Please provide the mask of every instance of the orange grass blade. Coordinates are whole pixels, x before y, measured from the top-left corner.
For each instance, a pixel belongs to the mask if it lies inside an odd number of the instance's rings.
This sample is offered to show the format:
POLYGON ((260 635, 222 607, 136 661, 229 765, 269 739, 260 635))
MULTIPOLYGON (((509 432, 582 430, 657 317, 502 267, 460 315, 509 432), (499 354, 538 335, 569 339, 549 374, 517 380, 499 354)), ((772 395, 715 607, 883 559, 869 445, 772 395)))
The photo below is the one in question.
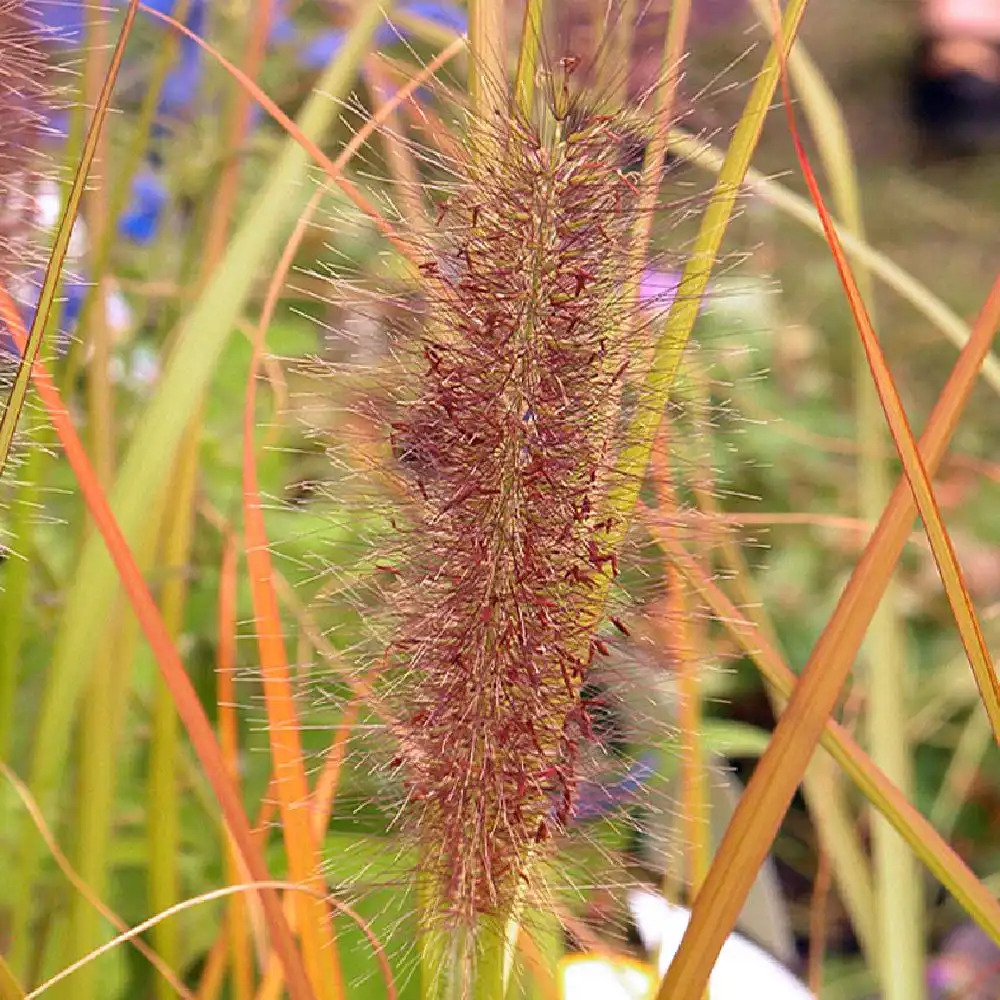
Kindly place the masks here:
POLYGON ((807 963, 807 985, 814 996, 818 997, 821 991, 826 948, 829 900, 832 883, 832 867, 828 853, 820 846, 818 854, 817 870, 810 902, 809 929, 809 951, 807 963))
MULTIPOLYGON (((321 841, 339 768, 323 774, 335 781, 320 788, 310 811, 303 808, 309 798, 292 687, 289 676, 277 594, 258 489, 254 448, 256 382, 262 363, 266 337, 287 274, 324 192, 322 187, 315 192, 300 215, 272 275, 253 340, 253 350, 245 397, 244 415, 243 494, 247 558, 250 574, 273 761, 273 775, 282 815, 286 852, 292 877, 322 889, 317 846, 321 841)), ((339 997, 344 994, 328 912, 311 896, 295 897, 298 925, 312 982, 322 996, 339 997), (324 960, 332 961, 334 976, 324 975, 324 960)), ((330 168, 335 178, 380 125, 394 114, 397 107, 465 45, 458 38, 382 105, 346 145, 330 168)), ((269 996, 280 987, 280 969, 269 970, 261 994, 269 996)))
POLYGON ((0 955, 0 1000, 24 1000, 24 991, 7 962, 0 955))
MULTIPOLYGON (((252 342, 252 356, 245 395, 243 454, 243 501, 247 559, 250 573, 273 765, 270 786, 278 795, 288 865, 293 877, 322 891, 318 849, 325 827, 317 831, 309 819, 315 814, 306 809, 310 794, 303 764, 293 689, 290 682, 276 587, 276 576, 271 563, 258 489, 254 448, 256 381, 262 364, 267 332, 287 274, 325 190, 319 187, 303 209, 272 276, 252 342)), ((338 998, 344 992, 331 922, 326 911, 311 897, 295 897, 289 901, 302 938, 309 974, 325 999, 330 988, 338 998), (324 956, 328 954, 334 976, 324 977, 324 956)), ((257 994, 258 998, 276 997, 283 983, 279 964, 270 963, 257 994)))
MULTIPOLYGON (((917 510, 906 480, 899 482, 793 692, 791 698, 733 816, 693 912, 687 932, 659 990, 658 1000, 697 1000, 704 989, 718 953, 735 921, 757 872, 768 851, 857 654, 871 618, 889 580, 917 510)), ((999 277, 921 436, 920 451, 927 470, 936 471, 973 386, 1000 319, 1000 281, 999 277)))
MULTIPOLYGON (((80 487, 81 494, 108 549, 139 622, 172 695, 193 746, 220 805, 221 811, 252 879, 267 884, 268 872, 259 848, 254 844, 251 829, 239 797, 228 775, 224 757, 184 666, 107 500, 53 380, 44 365, 37 359, 32 368, 32 379, 80 487)), ((293 1000, 314 1000, 301 961, 274 888, 261 888, 260 893, 276 951, 284 967, 293 1000)), ((24 352, 28 335, 16 305, 5 289, 0 288, 0 317, 5 322, 20 352, 24 352)))
POLYGON ((518 931, 517 947, 527 968, 531 975, 537 988, 537 992, 542 1000, 561 1000, 558 985, 553 971, 529 931, 522 925, 518 931))
POLYGON ((653 95, 655 119, 652 134, 646 147, 639 179, 639 195, 630 251, 630 284, 627 292, 637 317, 642 272, 647 259, 657 200, 660 190, 668 147, 670 127, 675 115, 676 100, 691 12, 692 0, 672 0, 659 71, 659 80, 653 95))
POLYGON ((217 938, 207 958, 204 962, 198 989, 197 1000, 217 1000, 221 993, 225 978, 226 962, 225 954, 227 945, 225 930, 222 935, 217 938))
POLYGON ((272 759, 272 772, 280 809, 284 841, 291 879, 312 887, 321 895, 305 894, 294 896, 297 927, 301 936, 305 963, 318 998, 342 998, 343 988, 331 924, 321 898, 324 886, 320 871, 317 843, 310 827, 309 798, 294 691, 288 669, 287 657, 257 479, 254 443, 256 423, 256 386, 268 328, 284 276, 291 264, 307 223, 322 194, 322 189, 315 194, 284 251, 269 292, 255 336, 245 398, 243 435, 243 506, 245 539, 272 759))
MULTIPOLYGON (((236 668, 237 588, 238 555, 236 541, 227 529, 224 538, 218 597, 217 678, 217 706, 220 744, 232 782, 239 793, 239 741, 234 672, 236 668)), ((225 931, 232 971, 232 991, 234 1000, 250 1000, 253 993, 253 970, 246 908, 249 901, 240 894, 229 901, 225 931)), ((231 884, 241 881, 237 851, 227 835, 226 846, 226 871, 231 884)))
POLYGON ((784 73, 782 79, 791 136, 803 174, 820 218, 855 320, 884 413, 926 532, 939 573, 997 743, 1000 744, 1000 684, 993 669, 990 655, 950 537, 944 525, 928 472, 921 458, 901 399, 879 343, 857 283, 822 195, 796 126, 787 77, 784 73))
MULTIPOLYGON (((869 801, 880 810, 931 872, 947 887, 966 911, 993 940, 1000 944, 1000 903, 978 879, 924 816, 919 813, 861 749, 839 723, 826 718, 820 742, 869 801)), ((676 539, 659 526, 653 511, 649 519, 655 537, 677 569, 698 593, 771 685, 785 698, 791 698, 799 680, 766 635, 740 611, 708 573, 676 539)))

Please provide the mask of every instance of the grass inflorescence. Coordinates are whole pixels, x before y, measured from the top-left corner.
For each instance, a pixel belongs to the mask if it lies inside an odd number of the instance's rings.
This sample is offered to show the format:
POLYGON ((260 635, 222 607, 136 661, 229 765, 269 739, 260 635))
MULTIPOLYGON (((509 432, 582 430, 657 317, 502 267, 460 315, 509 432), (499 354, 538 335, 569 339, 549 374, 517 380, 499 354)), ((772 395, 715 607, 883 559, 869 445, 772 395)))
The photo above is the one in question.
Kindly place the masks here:
POLYGON ((503 907, 527 875, 528 858, 572 817, 580 741, 593 737, 581 690, 590 662, 606 648, 588 629, 586 612, 595 576, 618 557, 602 547, 600 523, 620 422, 620 399, 632 355, 628 346, 627 249, 636 191, 621 169, 621 143, 612 118, 577 105, 558 108, 561 84, 554 83, 535 122, 511 105, 485 129, 472 129, 453 196, 441 204, 426 263, 427 317, 415 340, 422 357, 413 377, 414 399, 402 398, 392 432, 407 478, 407 522, 402 609, 393 657, 410 676, 398 695, 406 736, 400 751, 411 808, 428 863, 439 873, 442 906, 464 918, 503 907))
MULTIPOLYGON (((29 280, 39 281, 35 271, 45 263, 41 218, 37 200, 45 167, 42 155, 44 140, 51 129, 50 118, 56 107, 55 71, 36 10, 27 0, 1 0, 0 5, 0 279, 8 289, 22 289, 29 280)), ((0 348, 10 349, 10 340, 0 333, 0 348)))

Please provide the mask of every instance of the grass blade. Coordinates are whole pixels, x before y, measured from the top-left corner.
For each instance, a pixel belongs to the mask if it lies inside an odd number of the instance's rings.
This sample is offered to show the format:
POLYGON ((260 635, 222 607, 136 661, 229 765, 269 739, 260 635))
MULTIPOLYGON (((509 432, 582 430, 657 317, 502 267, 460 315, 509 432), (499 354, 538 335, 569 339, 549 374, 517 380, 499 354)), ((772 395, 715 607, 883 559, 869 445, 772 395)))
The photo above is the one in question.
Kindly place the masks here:
POLYGON ((282 829, 291 879, 314 888, 315 894, 297 895, 293 900, 305 963, 318 999, 335 1000, 344 994, 328 911, 323 903, 324 884, 320 874, 317 847, 310 824, 310 812, 305 806, 309 798, 295 697, 288 668, 287 656, 257 478, 255 453, 256 387, 269 327, 284 278, 291 265, 314 208, 318 205, 320 190, 311 200, 286 246, 271 282, 253 342, 253 350, 245 395, 243 427, 243 507, 245 542, 272 759, 272 771, 282 819, 282 829))
MULTIPOLYGON (((865 796, 889 821, 914 852, 968 913, 993 940, 1000 944, 1000 903, 928 821, 911 805, 865 754, 841 725, 827 717, 822 731, 821 744, 865 796)), ((767 636, 739 610, 718 585, 677 540, 655 527, 657 539, 686 580, 700 595, 772 686, 786 698, 790 699, 799 681, 767 636)))
MULTIPOLYGON (((204 770, 219 802, 223 815, 251 875, 255 880, 267 883, 267 870, 239 798, 228 776, 222 754, 200 702, 106 497, 94 473, 71 420, 51 377, 41 362, 36 361, 32 370, 35 385, 78 482, 82 496, 97 526, 163 675, 173 695, 179 713, 204 770)), ((276 949, 284 966, 290 990, 295 1000, 314 1000, 278 899, 272 889, 261 889, 261 895, 276 949)), ((5 290, 0 287, 0 316, 7 325, 20 351, 26 345, 27 333, 15 305, 5 290)))
MULTIPOLYGON (((291 193, 299 190, 307 172, 308 157, 298 141, 290 138, 267 182, 255 200, 213 278, 178 330, 175 345, 156 393, 138 423, 109 499, 123 537, 134 551, 143 548, 150 527, 148 513, 164 489, 184 433, 215 372, 218 361, 260 269, 271 260, 276 237, 286 224, 291 193)), ((115 566, 107 557, 104 540, 95 532, 85 540, 68 594, 37 724, 30 787, 45 812, 51 810, 64 770, 70 735, 84 685, 91 672, 115 590, 115 566)), ((340 60, 323 75, 316 94, 307 101, 300 117, 301 133, 316 142, 337 115, 336 98, 346 92, 359 61, 381 19, 381 9, 367 5, 346 43, 340 60)), ((40 860, 30 830, 26 830, 19 866, 25 893, 30 895, 40 860)))
MULTIPOLYGON (((239 739, 235 684, 236 656, 238 552, 235 539, 227 528, 224 537, 218 598, 217 684, 219 739, 230 775, 236 789, 240 790, 239 765, 239 739)), ((231 987, 234 1000, 250 1000, 253 994, 253 969, 248 926, 247 899, 238 895, 229 900, 225 933, 227 938, 232 974, 231 987)), ((233 885, 241 880, 238 853, 227 834, 224 845, 227 876, 233 885)))
POLYGON ((781 32, 770 49, 752 90, 720 169, 710 202, 703 216, 691 254, 655 348, 653 359, 639 394, 636 416, 629 429, 628 442, 617 459, 617 484, 610 493, 606 506, 619 523, 609 537, 608 548, 616 549, 624 537, 629 518, 636 506, 656 435, 679 365, 699 311, 701 298, 705 290, 779 81, 782 62, 782 46, 790 47, 796 35, 808 0, 790 0, 786 7, 781 32))
MULTIPOLYGON (((884 1000, 917 1000, 924 995, 925 933, 923 888, 914 858, 888 823, 875 815, 872 819, 872 849, 880 948, 868 957, 875 959, 884 1000)), ((867 746, 873 760, 906 796, 912 796, 913 768, 905 718, 908 661, 906 624, 899 607, 897 588, 891 582, 874 616, 863 648, 867 691, 866 710, 867 746)), ((864 232, 857 171, 843 115, 823 77, 801 44, 789 54, 788 68, 832 191, 832 200, 843 228, 862 241, 864 232)), ((886 432, 881 413, 879 396, 869 377, 868 358, 861 341, 853 341, 855 423, 859 454, 858 475, 859 513, 862 518, 875 523, 891 492, 892 476, 886 454, 886 432)), ((874 284, 869 270, 860 266, 856 277, 862 297, 874 308, 874 284)), ((767 0, 753 0, 765 22, 771 13, 767 0)))
MULTIPOLYGON (((996 740, 1000 745, 1000 684, 993 669, 988 649, 952 543, 941 516, 927 469, 922 459, 895 383, 887 365, 858 285, 826 206, 796 127, 790 96, 786 90, 786 104, 792 137, 808 188, 818 211, 860 335, 882 407, 933 552, 934 558, 996 740)), ((951 390, 946 386, 942 397, 951 390)))

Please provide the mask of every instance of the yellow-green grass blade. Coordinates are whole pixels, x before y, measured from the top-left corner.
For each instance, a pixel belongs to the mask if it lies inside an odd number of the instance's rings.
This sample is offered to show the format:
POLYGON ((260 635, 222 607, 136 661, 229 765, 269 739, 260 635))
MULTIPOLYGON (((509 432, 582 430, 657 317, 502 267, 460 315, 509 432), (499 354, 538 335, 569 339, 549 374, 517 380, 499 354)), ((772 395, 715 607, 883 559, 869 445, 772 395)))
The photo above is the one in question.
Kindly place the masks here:
POLYGON ((772 44, 743 111, 720 169, 710 201, 704 213, 688 262, 683 271, 679 287, 656 345, 651 365, 640 391, 636 415, 629 429, 628 442, 618 457, 616 483, 608 499, 607 508, 618 524, 609 534, 608 547, 614 549, 621 543, 637 502, 657 431, 686 346, 699 311, 701 301, 774 96, 780 77, 784 57, 793 42, 805 11, 807 0, 788 0, 778 40, 772 44))

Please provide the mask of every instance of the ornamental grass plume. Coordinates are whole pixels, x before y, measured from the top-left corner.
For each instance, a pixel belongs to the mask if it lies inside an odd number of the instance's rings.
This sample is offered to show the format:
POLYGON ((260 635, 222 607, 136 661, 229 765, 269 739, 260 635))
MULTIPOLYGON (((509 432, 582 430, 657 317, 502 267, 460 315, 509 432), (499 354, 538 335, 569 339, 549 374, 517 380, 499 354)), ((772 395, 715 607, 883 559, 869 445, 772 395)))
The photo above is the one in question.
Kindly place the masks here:
POLYGON ((429 834, 427 863, 437 872, 442 905, 463 920, 504 906, 527 875, 528 856, 573 814, 580 740, 590 737, 590 721, 580 693, 591 660, 602 644, 589 630, 595 580, 617 557, 601 546, 601 511, 613 460, 622 385, 630 360, 624 336, 631 324, 622 264, 626 259, 634 197, 618 163, 619 147, 604 116, 548 104, 550 134, 512 108, 509 117, 477 135, 467 152, 467 175, 441 216, 439 247, 428 262, 428 322, 418 337, 424 362, 418 397, 406 402, 393 428, 403 461, 412 465, 410 555, 404 573, 410 584, 394 650, 413 676, 405 693, 408 734, 400 755, 418 827, 429 834))
MULTIPOLYGON (((408 234, 418 264, 422 305, 392 333, 399 374, 386 429, 396 462, 395 543, 377 562, 388 584, 393 633, 380 671, 384 715, 397 744, 392 765, 406 793, 399 824, 417 841, 425 917, 455 928, 483 927, 482 918, 510 919, 527 895, 544 900, 542 872, 547 845, 574 823, 601 813, 579 795, 595 745, 594 701, 606 688, 593 682, 594 661, 609 656, 608 641, 599 634, 619 560, 610 540, 626 520, 609 499, 622 474, 615 472, 648 353, 651 316, 634 270, 633 233, 641 213, 638 176, 628 171, 635 145, 612 101, 579 84, 577 57, 548 59, 530 102, 508 93, 488 119, 469 114, 460 139, 438 158, 449 174, 426 230, 408 234)), ((647 777, 648 763, 622 778, 630 796, 647 777)))

